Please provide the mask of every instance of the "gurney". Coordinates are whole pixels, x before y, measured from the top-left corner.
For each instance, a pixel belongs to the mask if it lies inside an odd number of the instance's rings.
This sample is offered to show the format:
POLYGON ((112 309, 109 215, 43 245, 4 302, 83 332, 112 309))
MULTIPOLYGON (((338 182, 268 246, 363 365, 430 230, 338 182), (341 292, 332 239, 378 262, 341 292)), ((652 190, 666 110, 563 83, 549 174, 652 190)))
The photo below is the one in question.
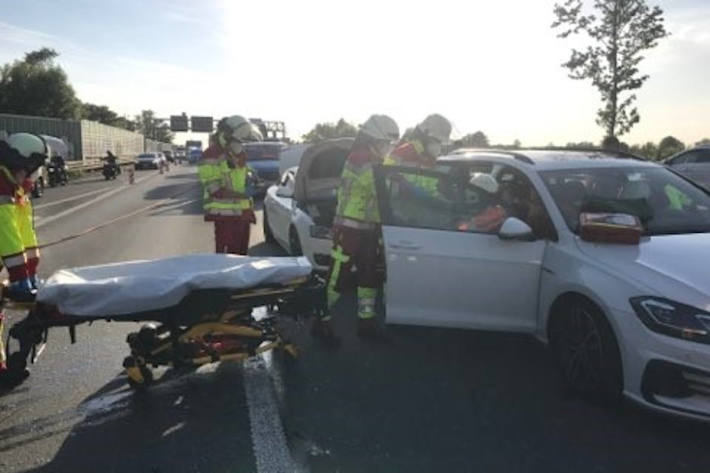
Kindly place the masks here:
POLYGON ((47 341, 50 328, 68 327, 71 342, 76 343, 76 325, 98 321, 129 322, 150 322, 127 336, 130 354, 122 361, 129 383, 133 388, 144 388, 153 382, 152 366, 194 367, 219 361, 244 360, 269 350, 279 350, 292 358, 297 356, 297 348, 282 336, 277 323, 279 315, 309 315, 325 310, 323 282, 311 274, 311 267, 306 258, 276 257, 262 258, 212 254, 202 254, 147 261, 136 261, 61 270, 54 273, 39 290, 33 303, 17 303, 0 296, 0 308, 28 310, 27 316, 11 327, 6 348, 8 370, 4 374, 5 382, 18 383, 28 375, 28 362, 34 363, 47 341), (257 308, 262 308, 260 318, 255 313, 257 308))

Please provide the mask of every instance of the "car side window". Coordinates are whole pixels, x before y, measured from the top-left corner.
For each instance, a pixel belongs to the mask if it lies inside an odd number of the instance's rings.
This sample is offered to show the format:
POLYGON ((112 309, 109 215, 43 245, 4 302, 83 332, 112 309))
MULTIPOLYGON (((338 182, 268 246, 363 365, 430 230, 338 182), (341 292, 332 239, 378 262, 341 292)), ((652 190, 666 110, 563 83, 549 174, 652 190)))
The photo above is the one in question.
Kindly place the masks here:
POLYGON ((557 235, 546 208, 539 194, 530 180, 524 173, 510 166, 503 166, 494 172, 498 185, 498 192, 502 207, 504 208, 508 217, 515 217, 527 223, 532 229, 535 236, 542 239, 557 240, 557 235))
POLYGON ((698 157, 696 162, 699 163, 706 164, 710 163, 710 150, 704 150, 702 151, 698 151, 698 157))
POLYGON ((449 174, 433 171, 424 171, 412 168, 383 166, 384 178, 378 181, 380 201, 383 205, 384 223, 391 225, 450 231, 457 231, 481 233, 496 233, 502 222, 501 210, 494 196, 483 188, 472 184, 449 174))

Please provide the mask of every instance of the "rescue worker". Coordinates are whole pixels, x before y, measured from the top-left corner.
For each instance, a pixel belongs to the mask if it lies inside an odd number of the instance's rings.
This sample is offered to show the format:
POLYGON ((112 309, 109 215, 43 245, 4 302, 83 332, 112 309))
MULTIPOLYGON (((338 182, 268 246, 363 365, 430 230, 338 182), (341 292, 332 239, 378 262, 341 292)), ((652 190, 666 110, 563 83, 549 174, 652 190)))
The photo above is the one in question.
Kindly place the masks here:
POLYGON ((442 154, 444 147, 449 144, 452 127, 449 121, 444 117, 438 114, 431 114, 415 127, 407 137, 402 140, 389 156, 383 161, 385 165, 409 166, 420 168, 433 168, 436 158, 442 154))
POLYGON ((244 141, 261 141, 261 135, 249 121, 240 116, 232 116, 222 119, 218 124, 214 141, 204 152, 198 168, 199 177, 204 189, 204 201, 205 221, 215 222, 215 245, 217 253, 247 254, 250 232, 250 225, 256 223, 251 196, 253 191, 249 170, 246 164, 246 154, 241 146, 244 141))
POLYGON ((333 229, 333 246, 327 286, 327 310, 323 317, 314 321, 312 334, 331 342, 337 342, 331 323, 331 310, 338 300, 353 267, 356 271, 358 310, 358 335, 365 337, 377 335, 375 304, 378 288, 381 283, 378 270, 381 243, 380 218, 375 189, 373 167, 381 163, 399 137, 399 129, 394 120, 385 115, 372 115, 360 128, 342 172, 333 229))
MULTIPOLYGON (((47 160, 47 145, 41 137, 27 133, 17 133, 10 136, 7 141, 0 141, 0 257, 9 275, 10 283, 4 296, 17 301, 33 301, 38 287, 37 270, 39 263, 39 250, 33 223, 33 211, 29 197, 32 186, 30 175, 47 160)), ((0 312, 0 371, 5 371, 5 352, 2 342, 3 317, 0 312)))

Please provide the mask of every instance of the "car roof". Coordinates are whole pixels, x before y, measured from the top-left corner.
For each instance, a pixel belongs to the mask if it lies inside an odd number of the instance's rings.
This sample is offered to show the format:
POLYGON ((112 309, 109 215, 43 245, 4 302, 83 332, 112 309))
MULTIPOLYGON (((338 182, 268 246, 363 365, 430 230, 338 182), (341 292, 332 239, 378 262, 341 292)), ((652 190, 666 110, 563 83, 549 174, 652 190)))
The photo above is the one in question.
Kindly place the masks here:
POLYGON ((511 160, 535 170, 571 169, 597 167, 624 167, 657 166, 659 165, 629 153, 595 149, 529 148, 531 149, 462 149, 436 160, 442 162, 463 162, 481 160, 491 160, 500 161, 511 160))

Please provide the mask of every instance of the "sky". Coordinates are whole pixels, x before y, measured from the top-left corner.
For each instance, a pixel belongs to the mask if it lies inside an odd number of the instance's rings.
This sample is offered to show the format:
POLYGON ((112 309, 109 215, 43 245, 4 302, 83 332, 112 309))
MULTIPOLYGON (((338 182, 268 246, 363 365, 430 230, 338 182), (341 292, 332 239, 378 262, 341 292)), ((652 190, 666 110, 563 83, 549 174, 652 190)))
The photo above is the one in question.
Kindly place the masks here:
MULTIPOLYGON (((438 0, 434 3, 391 0, 326 1, 316 0, 267 0, 248 2, 227 0, 0 0, 0 65, 22 57, 26 52, 46 45, 55 49, 81 101, 107 105, 121 115, 135 116, 143 109, 153 109, 161 118, 176 114, 224 116, 233 114, 285 121, 290 136, 297 138, 318 122, 333 122, 342 117, 357 124, 373 113, 390 114, 404 130, 435 111, 449 117, 459 135, 482 129, 493 143, 511 143, 516 139, 529 146, 584 141, 600 142, 604 131, 594 123, 600 96, 588 82, 570 80, 560 64, 567 60, 572 41, 558 39, 551 28, 554 0, 438 0)), ((673 34, 648 53, 640 68, 651 77, 637 94, 641 122, 622 140, 633 143, 658 140, 670 134, 690 144, 710 135, 710 2, 706 0, 647 0, 664 8, 667 29, 673 34)), ((181 133, 175 142, 186 139, 181 133)))

